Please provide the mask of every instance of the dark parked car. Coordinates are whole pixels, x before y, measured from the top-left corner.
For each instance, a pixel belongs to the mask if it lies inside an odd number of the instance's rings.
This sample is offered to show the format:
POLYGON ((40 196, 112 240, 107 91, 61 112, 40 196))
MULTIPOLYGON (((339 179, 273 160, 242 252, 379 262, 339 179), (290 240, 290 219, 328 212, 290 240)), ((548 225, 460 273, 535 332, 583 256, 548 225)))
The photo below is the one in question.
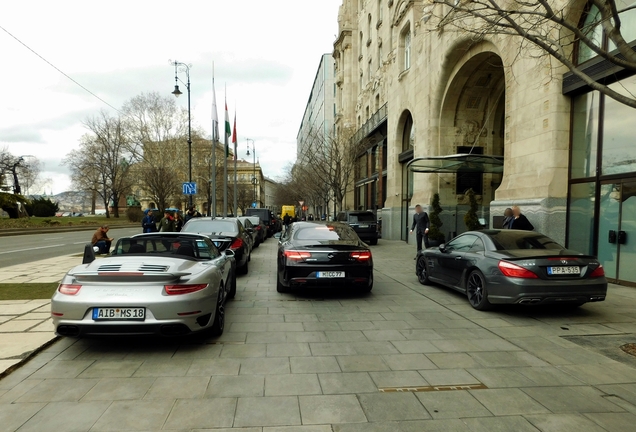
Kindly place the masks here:
POLYGON ((210 238, 220 251, 229 249, 234 252, 236 263, 238 273, 247 274, 248 270, 248 263, 251 258, 251 239, 249 234, 237 218, 208 217, 192 218, 183 226, 181 232, 188 233, 195 233, 205 235, 210 238))
POLYGON ((251 250, 255 249, 258 245, 258 233, 255 227, 250 220, 246 217, 238 217, 237 219, 239 220, 249 235, 248 236, 251 246, 251 250))
POLYGON ((467 294, 470 303, 475 309, 485 310, 496 304, 568 304, 577 306, 589 302, 603 301, 606 297, 607 283, 602 266, 597 258, 566 249, 545 235, 532 231, 510 230, 485 230, 467 232, 436 248, 430 248, 419 252, 415 271, 421 284, 435 282, 467 294))
POLYGON ((280 231, 280 225, 277 221, 273 214, 269 209, 265 208, 249 208, 245 211, 247 216, 258 216, 264 223, 267 227, 268 231, 268 237, 271 237, 275 233, 280 231))
POLYGON ((368 246, 360 240, 356 234, 348 225, 335 222, 296 222, 280 236, 277 257, 277 292, 286 292, 293 288, 318 287, 331 286, 356 287, 366 292, 372 291, 373 283, 373 262, 371 252, 368 246))
POLYGON ((256 240, 255 247, 257 247, 267 239, 267 227, 258 216, 244 216, 239 218, 242 222, 245 218, 250 221, 256 233, 256 240))
POLYGON ((376 245, 379 237, 378 226, 374 213, 367 211, 348 211, 344 212, 340 212, 337 217, 337 221, 345 223, 349 225, 356 232, 360 239, 369 244, 376 245))

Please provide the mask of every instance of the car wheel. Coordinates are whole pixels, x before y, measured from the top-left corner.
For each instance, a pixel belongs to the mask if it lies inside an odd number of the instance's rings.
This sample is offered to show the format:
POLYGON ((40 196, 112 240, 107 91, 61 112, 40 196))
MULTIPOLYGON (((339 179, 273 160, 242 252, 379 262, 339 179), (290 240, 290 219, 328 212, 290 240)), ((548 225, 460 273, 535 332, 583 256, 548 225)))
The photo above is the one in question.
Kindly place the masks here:
POLYGON ((277 273, 277 282, 276 280, 277 292, 280 293, 285 293, 289 292, 289 288, 283 285, 280 280, 280 277, 277 273))
POLYGON ((487 298, 488 294, 484 276, 480 271, 474 270, 469 275, 466 282, 466 291, 468 299, 472 307, 477 310, 487 310, 493 307, 487 298))
POLYGON ((236 282, 236 274, 233 270, 229 278, 228 278, 230 286, 230 289, 228 290, 227 299, 232 299, 235 297, 236 293, 236 287, 237 289, 236 282))
POLYGON ((219 291, 213 324, 210 330, 210 334, 213 336, 219 336, 223 334, 225 322, 225 310, 224 303, 225 299, 223 285, 219 289, 219 291))
POLYGON ((238 268, 238 271, 239 273, 244 275, 248 273, 249 267, 248 265, 249 259, 248 259, 243 266, 238 268))
POLYGON ((429 276, 429 271, 425 256, 420 255, 416 263, 416 274, 418 278, 419 283, 423 285, 430 285, 431 283, 429 276))

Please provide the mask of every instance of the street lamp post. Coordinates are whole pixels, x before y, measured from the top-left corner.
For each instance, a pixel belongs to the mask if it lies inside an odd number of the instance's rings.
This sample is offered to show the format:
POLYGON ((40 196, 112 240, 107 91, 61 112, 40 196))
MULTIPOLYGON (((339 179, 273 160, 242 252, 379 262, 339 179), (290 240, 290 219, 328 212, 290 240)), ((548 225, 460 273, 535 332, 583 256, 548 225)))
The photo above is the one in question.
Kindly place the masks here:
MULTIPOLYGON (((188 169, 188 182, 192 183, 192 147, 191 124, 191 103, 190 80, 190 72, 189 67, 187 64, 176 61, 173 62, 175 69, 175 87, 172 93, 175 97, 179 97, 182 93, 179 88, 178 81, 184 82, 178 78, 178 68, 179 66, 183 67, 187 77, 187 81, 186 85, 188 98, 188 169)), ((188 195, 188 207, 192 207, 193 203, 192 194, 188 195)))
POLYGON ((248 138, 246 139, 247 143, 247 151, 246 155, 249 156, 250 154, 249 142, 251 141, 252 142, 253 164, 253 176, 252 180, 253 186, 253 201, 254 205, 256 205, 257 199, 257 185, 258 181, 256 175, 256 158, 255 145, 254 140, 248 138))

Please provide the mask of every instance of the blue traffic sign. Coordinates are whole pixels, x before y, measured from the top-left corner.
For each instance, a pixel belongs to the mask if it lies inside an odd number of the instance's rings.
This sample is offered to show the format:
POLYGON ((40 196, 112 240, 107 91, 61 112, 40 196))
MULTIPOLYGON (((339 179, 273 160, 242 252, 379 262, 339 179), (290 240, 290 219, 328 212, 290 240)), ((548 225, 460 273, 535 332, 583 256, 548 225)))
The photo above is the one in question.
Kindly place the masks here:
POLYGON ((196 195, 197 193, 197 183, 195 182, 184 182, 182 185, 182 190, 184 195, 196 195))

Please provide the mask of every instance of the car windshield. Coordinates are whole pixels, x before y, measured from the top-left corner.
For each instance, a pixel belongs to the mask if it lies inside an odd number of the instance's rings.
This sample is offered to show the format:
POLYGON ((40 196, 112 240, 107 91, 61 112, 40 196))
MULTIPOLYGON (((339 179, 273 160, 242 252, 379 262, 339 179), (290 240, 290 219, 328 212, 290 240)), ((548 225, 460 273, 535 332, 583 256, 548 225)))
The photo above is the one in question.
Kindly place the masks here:
POLYGON ((250 216, 245 219, 249 220, 253 225, 259 225, 260 223, 260 218, 256 216, 250 216))
POLYGON ((214 233, 238 233, 238 227, 235 222, 224 220, 201 220, 191 219, 183 228, 182 232, 197 233, 203 233, 207 234, 214 233))
POLYGON ((187 238, 176 236, 167 236, 154 235, 140 238, 123 238, 119 239, 115 248, 112 253, 113 256, 130 255, 141 255, 164 256, 174 257, 177 256, 198 259, 210 259, 219 255, 216 249, 203 239, 191 238, 187 238))
POLYGON ((493 242, 497 250, 508 250, 531 249, 540 249, 563 250, 564 248, 552 239, 544 235, 533 232, 521 232, 502 230, 497 233, 489 235, 493 242))
POLYGON ((298 229, 294 234, 294 239, 301 240, 330 240, 334 241, 345 240, 355 240, 356 234, 347 226, 325 225, 317 225, 315 226, 309 226, 298 229))
POLYGON ((356 214, 350 214, 349 217, 349 221, 353 223, 360 222, 374 222, 375 220, 373 213, 358 213, 356 214))

